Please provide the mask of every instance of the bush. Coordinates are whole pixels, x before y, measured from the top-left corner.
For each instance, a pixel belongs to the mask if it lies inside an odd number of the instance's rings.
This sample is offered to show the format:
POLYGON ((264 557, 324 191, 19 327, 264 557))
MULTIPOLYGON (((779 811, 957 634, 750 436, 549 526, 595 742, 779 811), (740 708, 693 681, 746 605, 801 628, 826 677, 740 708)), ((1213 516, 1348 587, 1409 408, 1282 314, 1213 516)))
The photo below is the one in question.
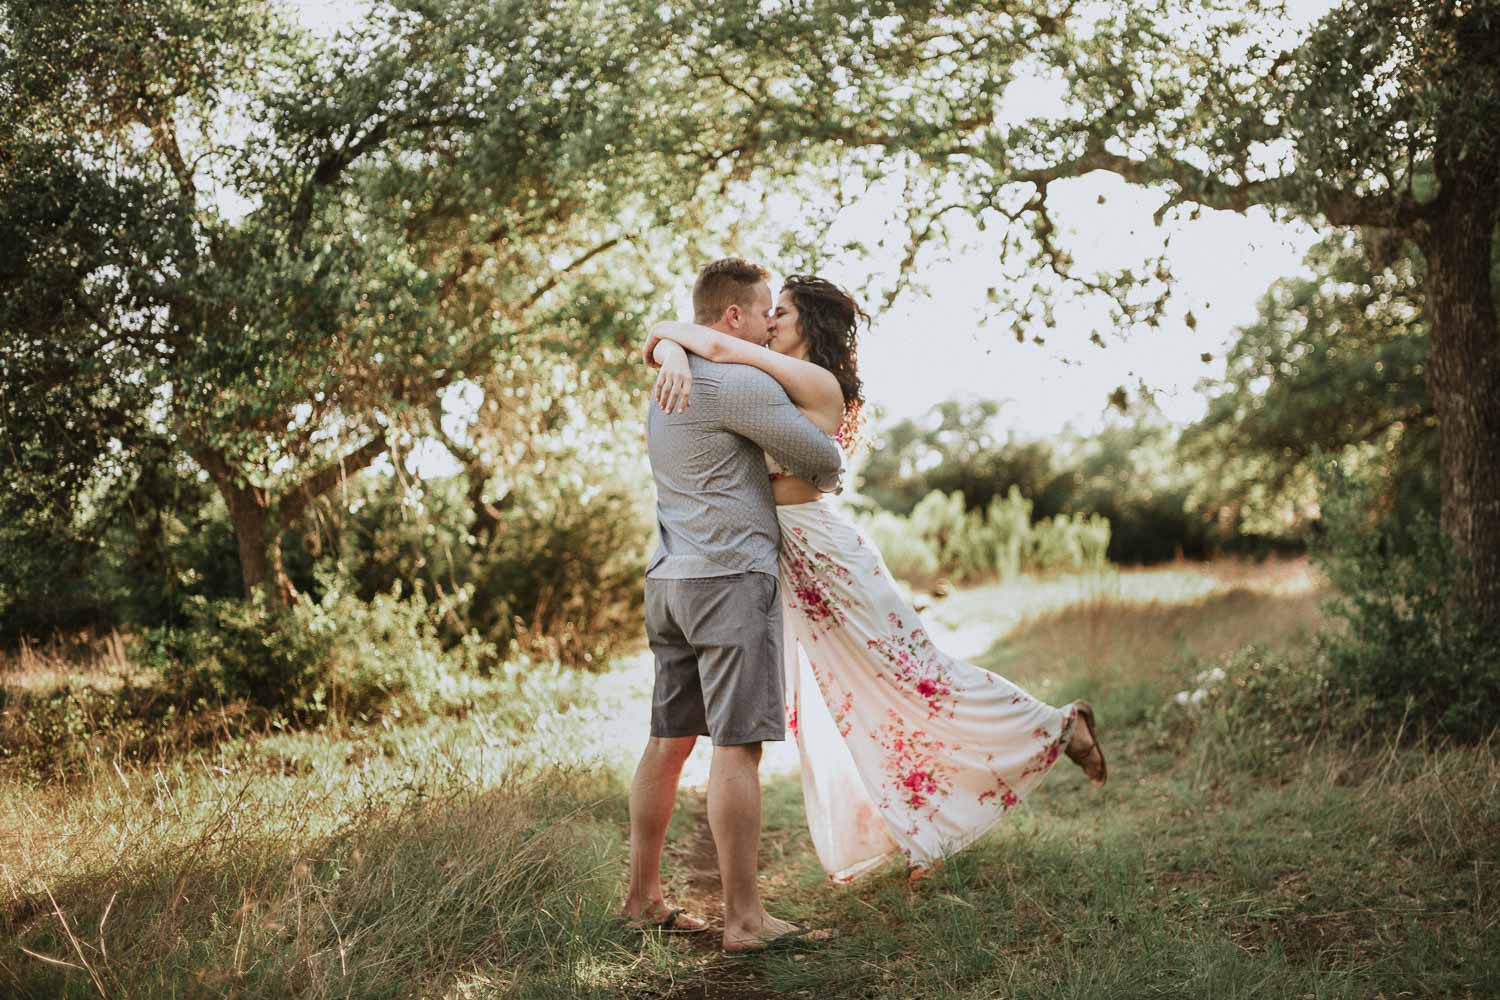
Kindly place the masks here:
POLYGON ((420 593, 403 600, 398 586, 367 603, 339 590, 333 581, 325 579, 321 600, 306 598, 289 609, 270 609, 260 601, 197 601, 188 627, 158 629, 148 634, 148 662, 162 672, 163 684, 194 710, 242 701, 301 722, 375 715, 399 698, 416 710, 431 710, 452 683, 452 675, 472 666, 472 659, 487 651, 475 640, 460 644, 452 654, 443 649, 429 605, 420 593))
POLYGON ((908 519, 884 510, 860 516, 859 522, 881 551, 894 574, 906 580, 928 580, 939 573, 961 581, 1012 577, 1021 572, 1077 571, 1104 568, 1110 539, 1110 521, 1098 515, 1059 515, 1031 523, 1032 503, 1013 486, 1005 498, 993 498, 985 511, 966 510, 962 493, 933 491, 918 502, 908 519))
POLYGON ((1326 731, 1341 733, 1350 727, 1349 716, 1336 710, 1345 703, 1341 693, 1330 681, 1328 659, 1314 648, 1282 653, 1254 643, 1196 674, 1187 689, 1181 691, 1158 713, 1157 724, 1167 730, 1183 729, 1181 743, 1193 746, 1204 758, 1261 773, 1273 773, 1285 756, 1326 731))
POLYGON ((1027 552, 1027 545, 1031 532, 1032 502, 1024 497, 1016 486, 1012 485, 1004 499, 997 497, 991 500, 986 512, 989 528, 995 568, 1000 579, 1008 579, 1020 574, 1027 552))
POLYGON ((345 508, 325 505, 326 530, 333 536, 322 564, 367 600, 403 581, 445 609, 438 636, 449 646, 473 632, 505 656, 559 661, 574 666, 601 668, 619 645, 640 635, 642 584, 652 531, 640 497, 625 488, 572 474, 559 465, 555 476, 516 486, 484 513, 493 523, 481 526, 463 476, 428 482, 404 491, 383 483, 368 482, 345 508))
POLYGON ((895 577, 909 581, 930 581, 938 575, 940 564, 938 554, 933 545, 921 536, 906 519, 888 511, 881 510, 858 518, 859 527, 869 538, 884 559, 889 570, 895 577))
POLYGON ((1339 593, 1329 609, 1348 626, 1342 633, 1329 633, 1322 639, 1334 681, 1368 702, 1377 720, 1393 724, 1408 720, 1437 733, 1463 740, 1482 740, 1495 729, 1493 707, 1500 703, 1500 637, 1485 629, 1455 599, 1457 582, 1462 568, 1433 514, 1423 509, 1402 517, 1391 513, 1377 482, 1328 462, 1321 477, 1324 534, 1313 544, 1313 557, 1339 593))

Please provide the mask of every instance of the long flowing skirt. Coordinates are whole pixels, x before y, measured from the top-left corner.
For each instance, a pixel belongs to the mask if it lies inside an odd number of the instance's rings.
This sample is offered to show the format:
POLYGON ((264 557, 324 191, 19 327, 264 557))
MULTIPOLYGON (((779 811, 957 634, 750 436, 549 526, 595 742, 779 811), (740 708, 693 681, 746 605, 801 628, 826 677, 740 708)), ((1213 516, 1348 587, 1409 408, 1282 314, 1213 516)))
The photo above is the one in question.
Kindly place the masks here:
POLYGON ((899 851, 911 866, 922 867, 970 844, 993 826, 1046 776, 1067 744, 1076 715, 1075 706, 1050 707, 998 675, 945 654, 931 642, 915 611, 895 586, 881 555, 842 512, 822 500, 777 507, 781 530, 780 577, 784 617, 788 727, 799 751, 807 819, 819 859, 830 876, 842 882, 857 877, 899 851))

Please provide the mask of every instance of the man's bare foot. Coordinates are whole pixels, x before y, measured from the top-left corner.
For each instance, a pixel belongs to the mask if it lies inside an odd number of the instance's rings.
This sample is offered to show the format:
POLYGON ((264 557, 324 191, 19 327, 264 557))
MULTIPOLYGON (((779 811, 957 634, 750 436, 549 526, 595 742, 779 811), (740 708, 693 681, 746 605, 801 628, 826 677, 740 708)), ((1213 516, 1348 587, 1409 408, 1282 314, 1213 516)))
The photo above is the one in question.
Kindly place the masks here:
POLYGON ((1076 705, 1076 717, 1068 747, 1065 752, 1069 759, 1080 766, 1091 782, 1097 787, 1104 785, 1107 779, 1107 768, 1102 748, 1098 742, 1093 709, 1087 701, 1078 701, 1076 705))
POLYGON ((820 942, 830 940, 838 935, 832 928, 810 928, 765 914, 760 927, 734 926, 726 925, 723 941, 723 952, 727 955, 741 955, 761 952, 795 942, 820 942))
POLYGON ((664 933, 697 933, 707 930, 709 925, 706 920, 690 913, 684 908, 668 906, 664 900, 658 900, 650 904, 633 908, 628 904, 622 915, 627 924, 634 929, 644 931, 656 931, 664 933))

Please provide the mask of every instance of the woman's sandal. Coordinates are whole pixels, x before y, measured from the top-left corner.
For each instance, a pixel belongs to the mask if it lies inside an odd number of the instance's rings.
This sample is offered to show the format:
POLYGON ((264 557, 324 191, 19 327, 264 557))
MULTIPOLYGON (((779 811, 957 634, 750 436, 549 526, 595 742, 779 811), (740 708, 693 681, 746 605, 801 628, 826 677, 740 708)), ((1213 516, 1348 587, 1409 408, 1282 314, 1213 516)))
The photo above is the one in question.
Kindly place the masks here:
POLYGON ((1094 712, 1091 705, 1085 701, 1077 701, 1076 712, 1078 718, 1082 719, 1089 733, 1091 744, 1086 750, 1074 751, 1070 745, 1065 751, 1069 759, 1078 764, 1095 787, 1102 787, 1107 779, 1107 767, 1103 751, 1097 736, 1094 712), (1090 766, 1097 754, 1097 770, 1090 766))
POLYGON ((631 929, 643 932, 655 932, 669 934, 683 934, 700 933, 710 929, 707 921, 693 915, 684 908, 670 908, 665 915, 657 920, 644 920, 633 917, 626 917, 627 924, 631 929))

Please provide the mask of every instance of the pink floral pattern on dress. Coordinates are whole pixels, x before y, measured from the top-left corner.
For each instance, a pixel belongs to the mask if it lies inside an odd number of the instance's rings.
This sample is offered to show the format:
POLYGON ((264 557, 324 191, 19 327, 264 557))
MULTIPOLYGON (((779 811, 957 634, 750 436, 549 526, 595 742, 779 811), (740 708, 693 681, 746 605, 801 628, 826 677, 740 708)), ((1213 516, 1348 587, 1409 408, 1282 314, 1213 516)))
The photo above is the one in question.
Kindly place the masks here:
MULTIPOLYGON (((1024 781, 1035 775, 1045 775, 1056 762, 1070 734, 1069 722, 1066 718, 1055 737, 1045 728, 1037 727, 1031 733, 1031 738, 1038 744, 1038 748, 1024 764, 1015 780, 1024 781)), ((1018 803, 1020 798, 1007 781, 991 767, 994 787, 981 793, 977 798, 982 803, 996 798, 1007 811, 1018 803)), ((986 762, 993 764, 994 754, 987 754, 986 762)))
POLYGON ((946 744, 920 728, 909 728, 900 714, 893 710, 888 712, 888 721, 880 727, 879 740, 885 758, 882 809, 895 804, 914 816, 913 827, 919 825, 917 820, 930 821, 936 817, 942 800, 951 790, 954 769, 945 758, 946 744))
POLYGON ((1023 779, 1035 774, 1045 774, 1055 763, 1062 750, 1069 729, 1065 724, 1055 737, 1042 728, 1034 730, 1032 736, 1042 744, 1022 770, 1019 776, 1023 779))
POLYGON ((791 557, 783 560, 782 569, 789 607, 802 614, 814 627, 814 640, 821 633, 841 626, 846 620, 846 611, 850 603, 846 590, 851 581, 850 571, 826 553, 806 543, 805 532, 799 534, 797 529, 792 529, 798 543, 788 549, 784 538, 784 551, 789 551, 791 557))
POLYGON ((980 836, 1029 794, 1058 760, 1074 713, 1047 705, 1000 676, 949 655, 936 646, 910 603, 882 571, 880 554, 832 502, 813 502, 779 507, 781 600, 790 639, 785 646, 788 718, 801 760, 804 800, 815 850, 831 878, 848 881, 898 853, 915 866, 927 866, 980 836))
POLYGON ((879 654, 890 668, 892 681, 899 686, 914 693, 924 701, 929 719, 940 716, 953 717, 954 690, 950 678, 944 668, 943 658, 930 641, 924 628, 919 625, 907 631, 900 615, 892 611, 886 619, 893 632, 867 640, 866 647, 879 654))
POLYGON ((833 685, 828 674, 809 661, 809 666, 817 684, 825 706, 831 715, 841 737, 848 737, 853 727, 854 696, 852 691, 841 690, 833 685))

